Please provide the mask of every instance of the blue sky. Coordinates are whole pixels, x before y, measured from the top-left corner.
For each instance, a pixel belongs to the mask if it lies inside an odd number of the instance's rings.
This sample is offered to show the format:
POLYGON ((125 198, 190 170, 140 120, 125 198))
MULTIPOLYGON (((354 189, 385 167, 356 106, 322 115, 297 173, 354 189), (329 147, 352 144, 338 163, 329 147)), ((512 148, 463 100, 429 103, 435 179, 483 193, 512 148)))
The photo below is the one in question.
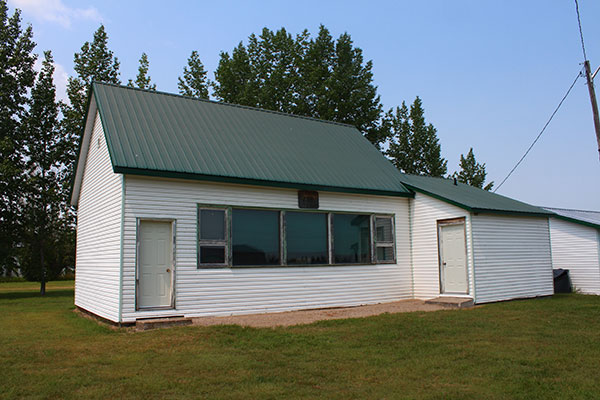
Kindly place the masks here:
MULTIPOLYGON (((139 56, 146 51, 150 60, 150 75, 160 91, 177 92, 177 80, 192 50, 197 50, 212 79, 221 51, 229 51, 252 33, 259 33, 265 26, 274 30, 284 27, 295 34, 306 28, 315 35, 321 23, 336 37, 347 31, 368 60, 373 60, 374 80, 386 109, 419 96, 423 99, 427 120, 437 128, 444 157, 448 159, 449 173, 457 169, 460 155, 473 147, 478 161, 486 163, 489 179, 499 183, 518 160, 541 129, 579 71, 583 59, 573 1, 341 1, 232 1, 202 2, 166 1, 9 0, 9 7, 22 9, 24 22, 33 24, 38 53, 50 48, 53 52, 57 66, 56 84, 63 91, 67 75, 73 74, 73 55, 103 22, 109 35, 109 45, 121 62, 121 79, 125 82, 136 75, 139 56)), ((584 79, 580 79, 561 109, 534 149, 498 193, 534 204, 558 207, 600 210, 600 168, 589 97, 584 79)), ((600 3, 596 0, 579 0, 588 57, 594 70, 600 63, 600 3)), ((596 85, 600 87, 600 73, 596 85)))

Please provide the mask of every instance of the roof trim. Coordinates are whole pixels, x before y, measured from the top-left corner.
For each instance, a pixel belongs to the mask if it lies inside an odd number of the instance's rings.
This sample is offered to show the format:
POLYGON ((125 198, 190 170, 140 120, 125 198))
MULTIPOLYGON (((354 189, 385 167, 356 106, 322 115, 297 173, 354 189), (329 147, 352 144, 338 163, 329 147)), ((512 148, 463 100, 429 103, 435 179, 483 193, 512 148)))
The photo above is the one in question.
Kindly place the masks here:
POLYGON ((365 189, 320 185, 295 183, 276 181, 272 181, 223 176, 197 174, 184 172, 166 171, 147 169, 141 169, 128 167, 114 166, 113 168, 115 173, 143 176, 149 176, 167 178, 192 180, 214 182, 240 184, 294 189, 349 193, 412 198, 415 194, 409 191, 405 192, 399 192, 379 190, 365 189))
POLYGON ((470 207, 442 196, 433 193, 419 188, 407 183, 403 182, 403 186, 404 185, 415 192, 418 192, 429 196, 448 203, 473 213, 473 209, 470 207))
POLYGON ((82 131, 79 136, 80 138, 74 168, 74 172, 71 184, 70 204, 73 206, 77 206, 86 162, 87 158, 90 141, 96 114, 98 111, 97 103, 94 96, 92 96, 92 90, 90 90, 86 104, 86 113, 84 119, 84 126, 82 131), (93 118, 89 118, 90 114, 94 116, 93 118))
POLYGON ((526 216, 547 217, 553 216, 554 214, 550 212, 546 213, 541 213, 529 212, 500 210, 492 209, 478 208, 474 208, 450 199, 416 187, 410 184, 403 182, 403 185, 416 192, 418 192, 429 196, 448 203, 473 213, 489 214, 510 215, 526 216))
POLYGON ((559 213, 561 211, 589 212, 600 213, 600 212, 591 210, 570 209, 564 208, 549 207, 539 206, 542 208, 554 214, 553 217, 567 221, 598 229, 600 229, 600 224, 595 223, 571 217, 566 216, 559 213))
POLYGON ((579 220, 574 218, 568 217, 559 214, 555 214, 551 217, 575 223, 600 230, 600 225, 585 221, 579 220))

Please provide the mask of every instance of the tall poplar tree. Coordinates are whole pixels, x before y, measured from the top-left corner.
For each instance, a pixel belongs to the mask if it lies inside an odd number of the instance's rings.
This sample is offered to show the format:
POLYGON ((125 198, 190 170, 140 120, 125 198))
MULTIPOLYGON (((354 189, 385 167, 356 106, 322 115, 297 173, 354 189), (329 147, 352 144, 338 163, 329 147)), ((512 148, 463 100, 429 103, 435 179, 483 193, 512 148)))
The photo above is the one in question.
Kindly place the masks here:
POLYGON ((70 158, 68 165, 69 171, 73 175, 77 147, 79 143, 79 139, 84 127, 84 119, 87 111, 86 106, 92 81, 98 81, 116 84, 120 84, 119 73, 119 61, 108 47, 108 36, 102 24, 94 33, 92 42, 85 42, 80 51, 74 54, 74 69, 77 75, 68 79, 67 92, 70 104, 62 107, 63 116, 62 125, 66 135, 70 136, 71 145, 66 150, 70 158))
POLYGON ((156 90, 156 84, 151 84, 151 78, 148 74, 149 68, 149 62, 147 54, 144 52, 141 56, 139 62, 138 73, 136 77, 135 81, 129 80, 127 86, 131 87, 135 87, 148 90, 156 90))
POLYGON ((241 41, 238 46, 233 49, 231 56, 225 52, 221 52, 219 64, 214 74, 216 81, 211 83, 214 89, 214 94, 218 99, 229 103, 252 106, 258 106, 255 93, 257 84, 256 86, 255 76, 250 63, 250 59, 246 48, 241 41))
POLYGON ((247 47, 241 42, 230 54, 223 51, 215 74, 214 91, 216 98, 227 102, 258 107, 355 125, 373 144, 379 144, 385 139, 380 124, 382 109, 376 87, 373 83, 372 61, 364 61, 361 48, 355 48, 350 36, 345 32, 335 42, 325 27, 321 26, 316 39, 311 39, 309 33, 305 30, 294 37, 283 28, 275 32, 264 28, 260 36, 250 35, 247 47))
POLYGON ((181 95, 198 98, 208 99, 209 97, 207 73, 204 68, 197 51, 194 50, 188 59, 187 66, 184 67, 183 76, 178 78, 178 88, 181 95))
POLYGON ((215 75, 216 79, 214 83, 215 95, 221 100, 232 103, 258 107, 266 109, 294 113, 297 96, 298 72, 298 65, 303 53, 300 36, 295 38, 283 28, 274 32, 265 27, 259 36, 250 34, 247 48, 241 43, 234 50, 231 57, 226 53, 221 53, 221 58, 215 75))
POLYGON ((335 53, 335 42, 330 33, 323 25, 321 25, 317 37, 308 41, 299 69, 299 74, 304 78, 302 85, 299 85, 299 96, 298 113, 305 115, 326 115, 329 111, 327 91, 327 87, 333 68, 335 53))
POLYGON ((67 195, 64 178, 65 168, 65 149, 69 146, 68 139, 59 128, 59 104, 56 100, 56 91, 53 81, 54 68, 52 54, 47 50, 41 69, 31 93, 30 107, 24 121, 24 131, 28 140, 23 154, 25 161, 25 179, 23 187, 23 217, 22 244, 20 260, 20 267, 26 278, 41 282, 40 293, 44 294, 47 280, 55 278, 64 267, 72 263, 74 246, 69 242, 70 236, 64 232, 70 229, 65 214, 67 195))
POLYGON ((473 151, 471 147, 466 157, 462 154, 461 154, 459 163, 460 171, 454 173, 454 175, 457 179, 459 181, 475 187, 481 188, 487 191, 491 190, 494 184, 493 181, 484 186, 486 177, 487 175, 485 167, 485 163, 481 164, 476 161, 473 151))
POLYGON ((0 271, 10 272, 17 267, 15 248, 19 240, 18 234, 20 226, 19 222, 21 206, 21 188, 23 179, 24 161, 22 154, 26 138, 22 128, 22 124, 28 108, 28 92, 33 86, 35 75, 33 67, 36 57, 32 52, 35 46, 32 39, 33 35, 31 25, 23 30, 21 23, 20 11, 16 10, 12 16, 8 16, 8 7, 5 0, 0 0, 0 154, 0 271))
POLYGON ((391 109, 386 115, 386 123, 391 132, 388 149, 386 153, 396 167, 404 173, 440 177, 444 176, 447 171, 447 161, 441 157, 441 146, 434 125, 425 123, 424 111, 421 100, 418 96, 409 109, 403 101, 402 107, 397 107, 395 112, 391 109))

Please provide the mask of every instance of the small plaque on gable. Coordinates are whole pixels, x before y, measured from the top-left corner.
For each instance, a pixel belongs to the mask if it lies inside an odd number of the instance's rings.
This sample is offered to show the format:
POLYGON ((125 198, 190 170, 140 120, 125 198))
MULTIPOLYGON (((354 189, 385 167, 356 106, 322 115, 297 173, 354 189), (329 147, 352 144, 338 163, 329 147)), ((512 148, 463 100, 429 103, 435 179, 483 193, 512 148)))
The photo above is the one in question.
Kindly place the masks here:
POLYGON ((300 190, 298 193, 298 207, 300 208, 319 209, 319 197, 317 191, 313 191, 300 190))

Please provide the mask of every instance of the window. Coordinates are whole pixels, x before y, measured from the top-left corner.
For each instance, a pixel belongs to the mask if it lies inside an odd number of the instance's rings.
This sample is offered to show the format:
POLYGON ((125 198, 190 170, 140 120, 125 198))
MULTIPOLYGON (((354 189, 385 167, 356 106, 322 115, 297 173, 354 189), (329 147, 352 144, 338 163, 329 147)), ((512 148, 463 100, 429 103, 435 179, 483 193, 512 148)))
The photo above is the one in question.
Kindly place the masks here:
POLYGON ((375 258, 377 263, 395 263, 394 250, 393 217, 381 217, 377 216, 375 219, 375 258))
POLYGON ((198 251, 199 264, 210 265, 228 265, 227 223, 227 210, 223 209, 200 209, 198 213, 198 224, 199 228, 198 237, 199 244, 198 251))
POLYGON ((279 211, 243 209, 232 209, 232 239, 233 259, 232 265, 280 265, 280 234, 279 211))
POLYGON ((335 264, 339 264, 370 263, 371 259, 370 215, 360 214, 333 214, 333 260, 335 264))
POLYGON ((305 212, 298 212, 288 211, 285 215, 285 220, 287 259, 287 265, 328 264, 327 218, 327 213, 305 212))
POLYGON ((394 228, 394 216, 361 213, 285 210, 210 206, 199 206, 197 231, 198 239, 198 267, 289 266, 368 264, 396 263, 394 228))

